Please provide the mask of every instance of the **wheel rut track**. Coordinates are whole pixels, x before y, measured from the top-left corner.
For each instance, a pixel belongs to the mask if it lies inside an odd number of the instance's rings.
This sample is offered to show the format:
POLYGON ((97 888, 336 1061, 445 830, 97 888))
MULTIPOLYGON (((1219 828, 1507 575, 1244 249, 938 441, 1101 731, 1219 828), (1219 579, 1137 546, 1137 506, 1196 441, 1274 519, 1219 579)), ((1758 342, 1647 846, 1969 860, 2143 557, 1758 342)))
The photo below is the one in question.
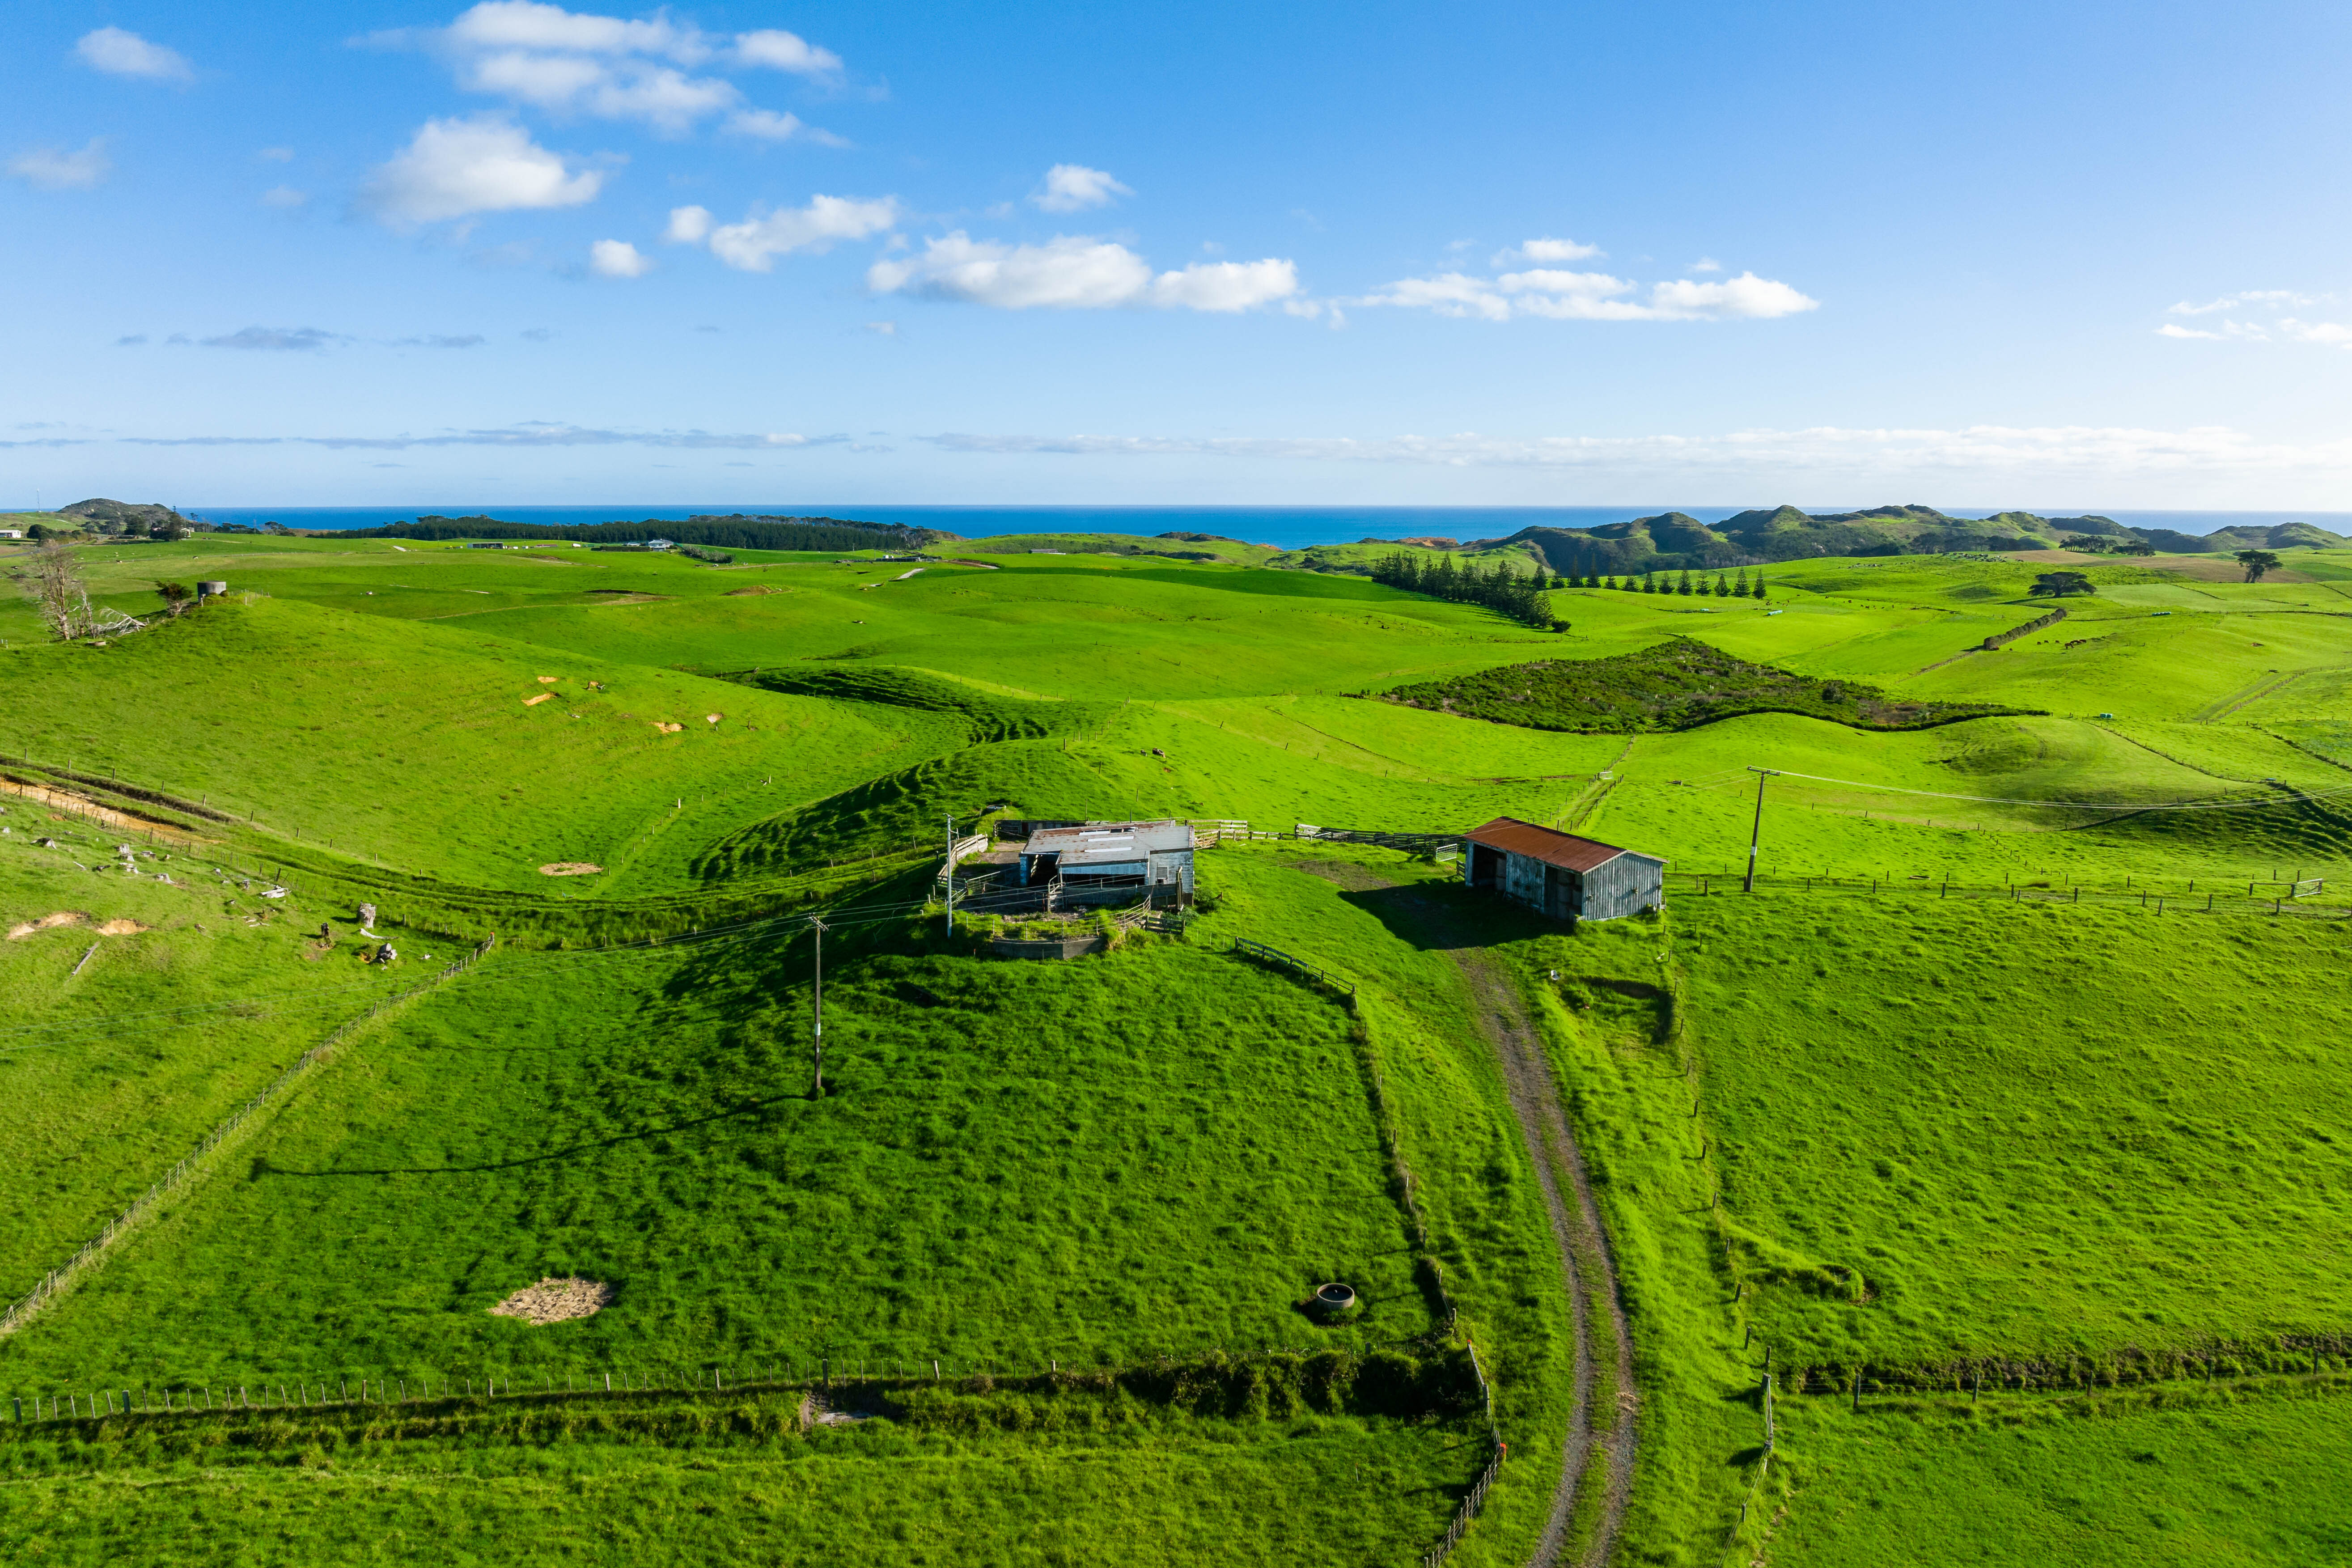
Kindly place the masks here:
MULTIPOLYGON (((1530 1568, 1554 1568, 1565 1561, 1580 1490, 1596 1444, 1602 1452, 1605 1480, 1599 1525, 1578 1562, 1580 1568, 1605 1568, 1615 1550, 1629 1498, 1635 1459, 1637 1400, 1630 1336, 1608 1237, 1547 1053, 1506 968, 1482 949, 1452 945, 1459 934, 1443 909, 1426 900, 1413 900, 1412 910, 1424 934, 1435 941, 1464 978, 1480 1033, 1496 1055, 1518 1129, 1535 1172, 1570 1296, 1575 1345, 1573 1402, 1569 1429, 1563 1438, 1561 1465, 1542 1536, 1529 1560, 1530 1568), (1604 1314, 1612 1331, 1613 1408, 1596 1418, 1597 1359, 1593 1342, 1594 1314, 1604 1314)), ((1343 861, 1299 861, 1295 868, 1359 891, 1394 888, 1398 884, 1366 868, 1343 861)))

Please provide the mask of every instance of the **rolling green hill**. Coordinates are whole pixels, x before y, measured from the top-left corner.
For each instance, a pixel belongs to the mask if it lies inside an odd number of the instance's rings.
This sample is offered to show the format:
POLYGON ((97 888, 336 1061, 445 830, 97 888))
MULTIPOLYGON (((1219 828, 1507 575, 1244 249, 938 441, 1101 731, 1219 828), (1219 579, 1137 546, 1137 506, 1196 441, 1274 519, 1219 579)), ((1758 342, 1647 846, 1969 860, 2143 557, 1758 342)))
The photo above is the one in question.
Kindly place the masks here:
POLYGON ((1359 575, 1381 543, 1286 552, 1227 540, 1091 535, 960 542, 932 563, 741 548, 733 562, 413 539, 228 535, 78 548, 94 598, 152 624, 100 643, 51 644, 21 598, 0 608, 0 1065, 16 1112, 0 1137, 0 1416, 2 1551, 13 1561, 161 1560, 200 1531, 252 1562, 805 1559, 1296 1563, 1421 1561, 1508 1444, 1448 1563, 1647 1563, 2322 1562, 2352 1525, 2324 1479, 2348 1452, 2340 987, 2352 918, 2352 563, 2318 530, 2129 559, 2054 552, 2111 521, 1889 509, 1649 520, 1447 550, 1613 574, 1675 558, 1769 560, 1768 600, 1552 590, 1555 635, 1359 575), (1197 851, 1197 906, 1066 963, 997 957, 985 907, 949 920, 936 876, 947 831, 1006 817, 1247 823, 1197 851), (1571 928, 1461 886, 1459 861, 1329 840, 1321 828, 1447 835, 1500 815, 1559 826, 1670 861, 1663 911, 1571 928), (543 1279, 604 1287, 593 1314, 542 1323, 488 1310, 543 1279), (2029 590, 2054 559, 2094 583, 2061 622, 1984 648, 2048 610, 2029 590), (825 1093, 811 1091, 816 916, 824 921, 825 1093), (229 595, 171 619, 155 583, 203 577, 229 595), (2283 569, 2245 584, 2222 547, 2279 549, 2283 569), (1307 1302, 1338 1280, 1361 1310, 1327 1321, 1307 1302))

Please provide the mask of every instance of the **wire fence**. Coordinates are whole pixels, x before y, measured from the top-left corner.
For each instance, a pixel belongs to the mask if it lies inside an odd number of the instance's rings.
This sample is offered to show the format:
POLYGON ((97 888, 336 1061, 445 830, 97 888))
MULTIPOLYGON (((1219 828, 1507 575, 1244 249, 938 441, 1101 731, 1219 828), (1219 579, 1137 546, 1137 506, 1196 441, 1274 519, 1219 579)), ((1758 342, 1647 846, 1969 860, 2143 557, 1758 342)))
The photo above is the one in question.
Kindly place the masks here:
POLYGON ((202 1168, 206 1159, 354 1031, 383 1015, 389 1007, 429 991, 472 966, 493 947, 495 937, 484 940, 471 953, 454 961, 419 986, 380 1000, 345 1022, 280 1072, 278 1076, 209 1130, 192 1152, 178 1161, 59 1267, 47 1270, 32 1289, 0 1310, 0 1337, 13 1333, 63 1291, 125 1233, 148 1217, 202 1168))
MULTIPOLYGON (((2317 903, 2327 891, 2326 878, 2302 878, 2221 881, 2209 878, 2191 879, 2174 888, 2104 886, 2061 879, 2011 880, 2000 884, 1958 882, 1947 872, 1895 876, 1881 873, 1855 876, 1757 875, 1754 892, 1866 896, 1904 895, 1944 900, 2021 902, 2138 908, 2153 914, 2190 913, 2286 916, 2327 920, 2352 918, 2352 906, 2317 903)), ((1706 898, 1744 891, 1742 872, 1669 871, 1664 879, 1667 889, 1706 898)))
MULTIPOLYGON (((178 1380, 131 1386, 110 1382, 9 1394, 11 1418, 21 1423, 89 1420, 122 1415, 225 1415, 245 1412, 409 1405, 516 1398, 541 1401, 596 1400, 621 1395, 724 1395, 793 1391, 863 1396, 925 1384, 1077 1385, 1191 1370, 1260 1366, 1286 1359, 1294 1363, 1339 1348, 1326 1344, 1276 1344, 1236 1352, 1219 1346, 1120 1363, 972 1355, 843 1354, 833 1349, 752 1352, 726 1365, 505 1369, 365 1371, 246 1381, 178 1380)), ((1377 1341, 1346 1348, 1343 1353, 1360 1356, 1388 1350, 1428 1351, 1426 1341, 1377 1341)), ((1470 1361, 1492 1433, 1491 1398, 1473 1349, 1470 1361)))
POLYGON ((1460 1542, 1481 1512, 1492 1485, 1498 1479, 1508 1451, 1494 1418, 1492 1394, 1473 1344, 1468 1346, 1472 1369, 1479 1388, 1491 1450, 1488 1462, 1465 1494, 1445 1532, 1422 1557, 1423 1568, 1438 1568, 1460 1542))

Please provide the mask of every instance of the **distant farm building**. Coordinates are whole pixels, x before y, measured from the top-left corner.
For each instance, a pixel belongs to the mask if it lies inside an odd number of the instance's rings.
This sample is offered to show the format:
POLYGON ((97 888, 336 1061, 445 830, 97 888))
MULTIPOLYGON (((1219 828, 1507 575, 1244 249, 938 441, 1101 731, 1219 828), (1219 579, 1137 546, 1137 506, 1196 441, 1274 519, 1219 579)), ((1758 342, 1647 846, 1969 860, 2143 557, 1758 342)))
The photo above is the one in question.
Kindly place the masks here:
POLYGON ((1465 836, 1464 879, 1467 885, 1494 890, 1557 920, 1610 920, 1664 905, 1664 859, 1507 817, 1498 817, 1465 836))
POLYGON ((1018 854, 1018 883, 1024 887, 1054 884, 1060 902, 1128 902, 1145 898, 1179 902, 1189 900, 1194 887, 1194 836, 1188 823, 1173 821, 1095 823, 1035 828, 1018 854))

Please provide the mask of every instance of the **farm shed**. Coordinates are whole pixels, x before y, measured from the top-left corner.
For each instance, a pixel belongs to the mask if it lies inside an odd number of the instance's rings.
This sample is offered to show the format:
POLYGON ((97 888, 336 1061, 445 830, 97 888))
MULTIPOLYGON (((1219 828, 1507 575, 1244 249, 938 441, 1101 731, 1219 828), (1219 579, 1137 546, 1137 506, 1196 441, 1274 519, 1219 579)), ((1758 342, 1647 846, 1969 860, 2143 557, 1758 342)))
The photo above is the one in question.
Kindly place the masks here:
POLYGON ((1497 817, 1465 836, 1464 879, 1468 886, 1491 889, 1557 920, 1609 920, 1663 906, 1664 859, 1507 817, 1497 817))
POLYGON ((1173 821, 1122 823, 1090 823, 1034 831, 1019 854, 1019 885, 1037 886, 1058 881, 1061 898, 1074 901, 1122 901, 1152 894, 1188 899, 1193 890, 1193 835, 1189 824, 1173 821))

